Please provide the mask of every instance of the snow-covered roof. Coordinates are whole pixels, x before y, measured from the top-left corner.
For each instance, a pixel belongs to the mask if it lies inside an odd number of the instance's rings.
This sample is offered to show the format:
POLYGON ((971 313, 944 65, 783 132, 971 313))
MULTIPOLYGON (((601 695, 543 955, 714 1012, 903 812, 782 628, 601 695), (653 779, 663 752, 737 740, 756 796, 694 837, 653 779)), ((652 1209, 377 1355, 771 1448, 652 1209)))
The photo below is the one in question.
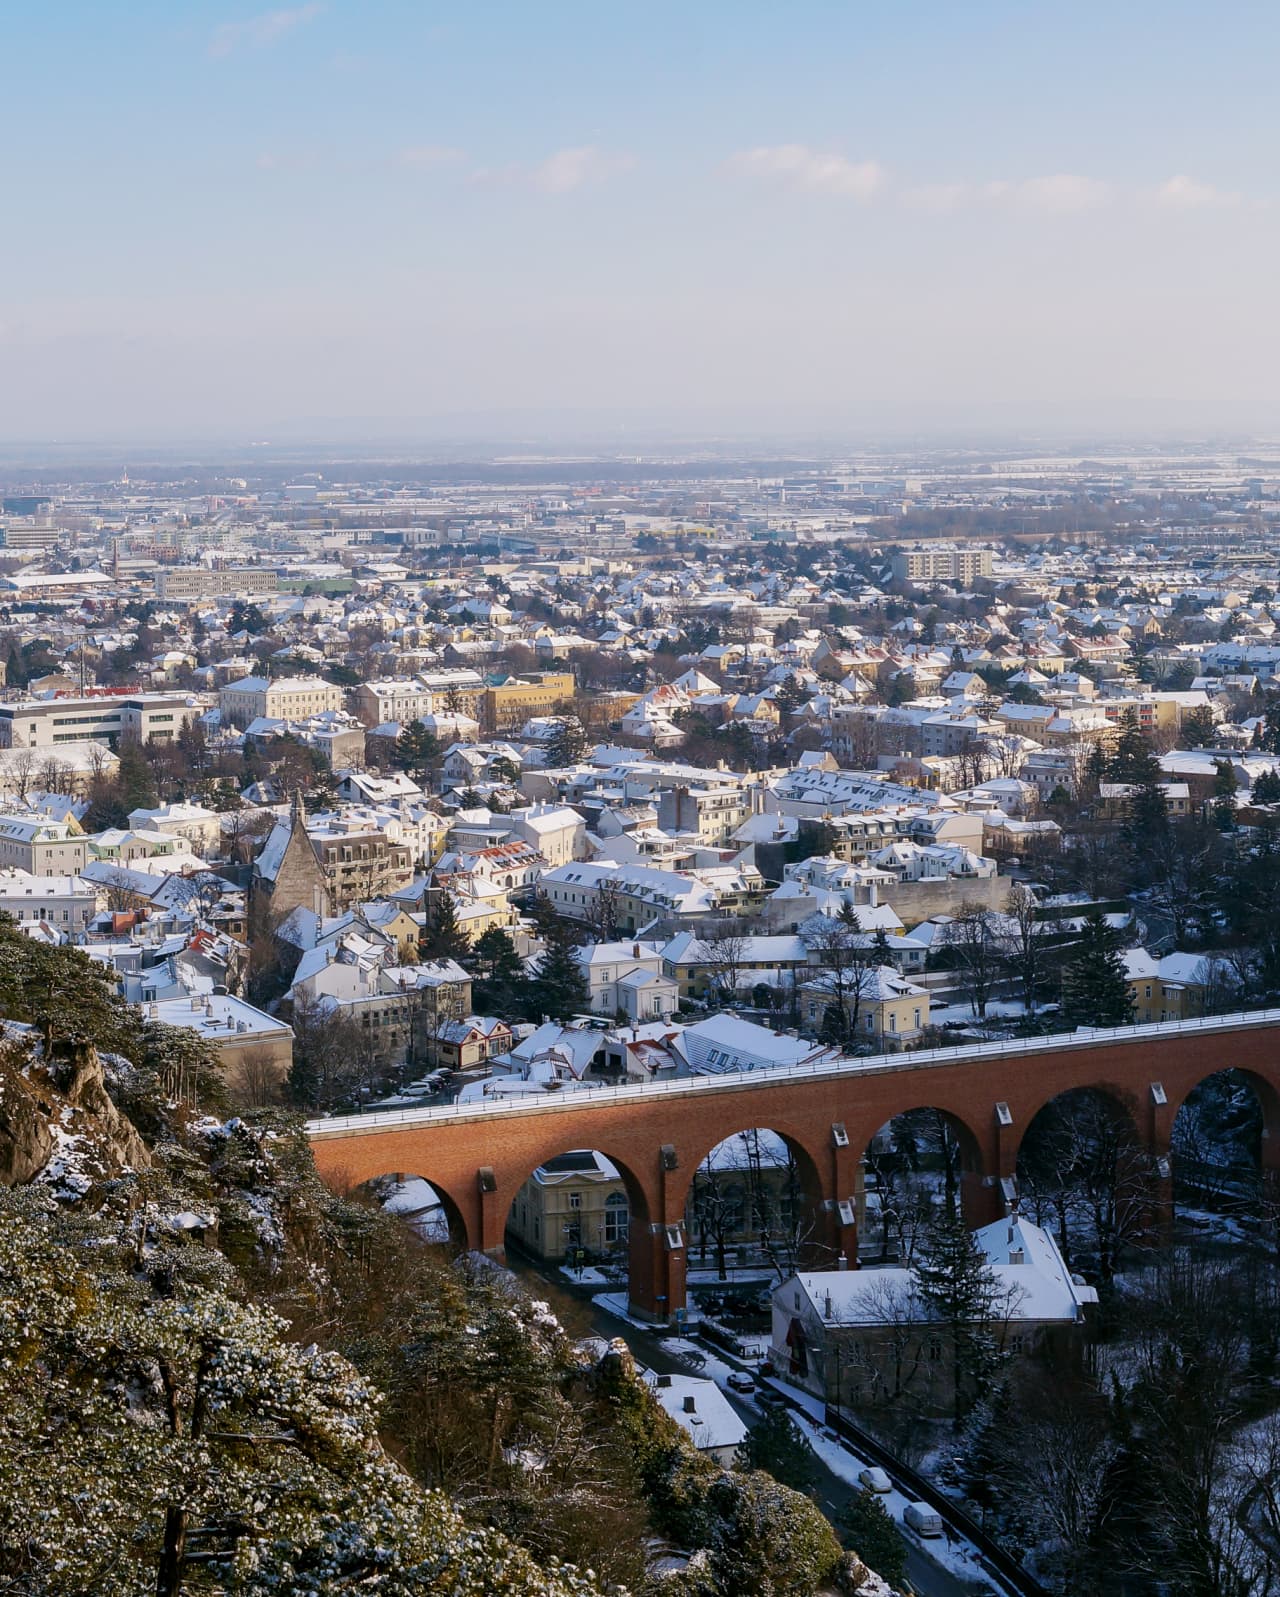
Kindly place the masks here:
MULTIPOLYGON (((1096 1300, 1096 1291, 1074 1281, 1051 1234, 1018 1215, 978 1229, 973 1235, 1008 1301, 998 1304, 999 1318, 1032 1323, 1074 1323, 1080 1318, 1082 1305, 1096 1300)), ((917 1292, 914 1272, 904 1267, 798 1273, 792 1280, 808 1300, 814 1316, 830 1325, 872 1325, 884 1322, 891 1304, 925 1324, 936 1317, 917 1292)), ((775 1296, 783 1305, 792 1305, 792 1281, 778 1288, 775 1296)))
POLYGON ((737 1448, 748 1434, 746 1425, 713 1380, 682 1375, 659 1376, 651 1372, 646 1377, 652 1395, 668 1415, 685 1429, 700 1451, 737 1448))

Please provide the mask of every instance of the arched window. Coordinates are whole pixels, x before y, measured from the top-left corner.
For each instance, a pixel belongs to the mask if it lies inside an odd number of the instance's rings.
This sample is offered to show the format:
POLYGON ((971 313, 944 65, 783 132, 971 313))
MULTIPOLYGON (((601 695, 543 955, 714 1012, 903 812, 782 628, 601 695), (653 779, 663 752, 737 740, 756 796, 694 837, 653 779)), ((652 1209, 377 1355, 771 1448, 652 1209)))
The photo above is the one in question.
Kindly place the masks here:
POLYGON ((604 1214, 604 1241, 607 1246, 615 1246, 626 1242, 629 1237, 629 1212, 628 1201, 624 1193, 614 1192, 606 1200, 604 1214))

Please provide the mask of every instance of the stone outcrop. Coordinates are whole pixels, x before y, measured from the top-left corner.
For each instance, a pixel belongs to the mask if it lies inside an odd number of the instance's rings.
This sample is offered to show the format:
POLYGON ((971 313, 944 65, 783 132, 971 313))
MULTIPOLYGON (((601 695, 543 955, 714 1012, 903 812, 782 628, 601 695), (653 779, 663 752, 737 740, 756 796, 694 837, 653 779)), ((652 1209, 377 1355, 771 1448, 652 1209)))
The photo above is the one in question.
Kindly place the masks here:
POLYGON ((137 1169, 151 1165, 151 1155, 132 1123, 120 1112, 107 1093, 101 1059, 92 1043, 55 1041, 46 1055, 36 1047, 34 1037, 8 1040, 0 1049, 0 1185, 15 1186, 37 1179, 61 1153, 92 1174, 109 1174, 126 1167, 137 1169))

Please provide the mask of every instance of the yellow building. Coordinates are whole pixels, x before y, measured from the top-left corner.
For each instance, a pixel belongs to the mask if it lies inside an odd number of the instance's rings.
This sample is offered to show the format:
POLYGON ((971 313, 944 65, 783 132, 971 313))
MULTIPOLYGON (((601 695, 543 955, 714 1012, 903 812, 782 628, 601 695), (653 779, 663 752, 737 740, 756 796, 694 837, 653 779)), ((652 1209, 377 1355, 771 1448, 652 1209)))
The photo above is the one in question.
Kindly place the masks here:
POLYGON ((619 1172, 603 1155, 591 1150, 574 1150, 555 1157, 534 1171, 516 1195, 507 1223, 507 1234, 528 1252, 546 1260, 556 1261, 574 1257, 579 1249, 596 1259, 613 1255, 625 1259, 630 1227, 629 1205, 619 1172))
POLYGON ((1111 722, 1118 724, 1126 712, 1133 712, 1143 733, 1150 737, 1177 735, 1184 715, 1211 707, 1208 695, 1200 691, 1157 691, 1146 695, 1100 700, 1099 705, 1111 722))
MULTIPOLYGON (((904 978, 890 966, 878 966, 861 973, 847 972, 844 982, 844 1005, 854 1031, 850 1040, 892 1050, 916 1038, 929 1025, 929 992, 904 978)), ((837 1000, 829 973, 807 983, 800 990, 801 1021, 807 1031, 820 1035, 829 1008, 837 1000)))
POLYGON ((1173 1021, 1199 1017, 1205 1013, 1207 995, 1234 984, 1224 964, 1201 955, 1174 951, 1158 960, 1142 949, 1128 950, 1123 956, 1129 981, 1128 988, 1135 1023, 1173 1021))
POLYGON ((571 671, 547 671, 509 677, 503 682, 488 685, 484 691, 482 703, 482 723, 488 732, 516 729, 532 716, 545 714, 574 697, 577 685, 571 671))

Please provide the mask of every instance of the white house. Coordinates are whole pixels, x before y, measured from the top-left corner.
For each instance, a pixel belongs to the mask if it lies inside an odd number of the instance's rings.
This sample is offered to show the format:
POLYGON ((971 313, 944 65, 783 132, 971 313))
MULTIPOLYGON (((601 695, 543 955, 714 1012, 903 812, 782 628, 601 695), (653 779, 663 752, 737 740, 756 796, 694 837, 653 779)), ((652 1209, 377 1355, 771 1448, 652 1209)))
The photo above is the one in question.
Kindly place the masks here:
POLYGON ((175 802, 154 808, 138 808, 128 813, 129 826, 136 831, 156 831, 187 840, 194 853, 203 858, 216 857, 221 846, 222 832, 220 814, 201 805, 187 802, 175 802))
POLYGON ((677 1374, 672 1375, 650 1372, 645 1376, 653 1397, 668 1415, 688 1433, 698 1451, 707 1455, 724 1468, 732 1467, 737 1450, 747 1436, 747 1426, 713 1380, 677 1374))
POLYGON ((79 876, 36 876, 19 869, 0 870, 0 911, 20 924, 43 922, 70 936, 81 936, 96 913, 99 889, 79 876))
POLYGON ((512 812, 507 819, 511 831, 538 851, 543 857, 550 869, 587 858, 586 824, 579 812, 565 805, 535 804, 512 812))
POLYGON ((687 1074, 716 1074, 818 1062, 834 1055, 833 1050, 815 1044, 809 1040, 781 1035, 728 1013, 719 1013, 686 1028, 673 1042, 673 1050, 683 1059, 687 1074))

